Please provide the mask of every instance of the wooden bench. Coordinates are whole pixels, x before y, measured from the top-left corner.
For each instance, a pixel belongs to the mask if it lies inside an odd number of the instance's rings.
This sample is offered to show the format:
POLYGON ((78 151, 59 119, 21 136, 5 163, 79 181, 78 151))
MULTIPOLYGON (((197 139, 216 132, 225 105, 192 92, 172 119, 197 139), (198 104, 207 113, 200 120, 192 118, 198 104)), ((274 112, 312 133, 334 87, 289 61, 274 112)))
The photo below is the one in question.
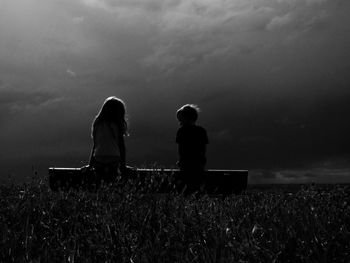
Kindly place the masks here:
MULTIPOLYGON (((228 195, 234 193, 240 193, 247 188, 248 176, 248 170, 224 170, 208 169, 201 175, 203 179, 206 192, 210 194, 219 194, 228 195)), ((78 189, 83 186, 88 186, 95 182, 96 182, 96 175, 85 172, 84 174, 81 168, 59 168, 53 167, 49 169, 49 183, 50 187, 54 192, 60 189, 65 190, 72 188, 78 189)), ((141 185, 147 183, 147 179, 152 177, 156 180, 161 180, 165 178, 178 178, 181 173, 178 169, 128 169, 127 174, 122 176, 123 178, 137 179, 141 185)), ((170 190, 169 185, 163 184, 161 187, 160 192, 166 192, 170 190)))

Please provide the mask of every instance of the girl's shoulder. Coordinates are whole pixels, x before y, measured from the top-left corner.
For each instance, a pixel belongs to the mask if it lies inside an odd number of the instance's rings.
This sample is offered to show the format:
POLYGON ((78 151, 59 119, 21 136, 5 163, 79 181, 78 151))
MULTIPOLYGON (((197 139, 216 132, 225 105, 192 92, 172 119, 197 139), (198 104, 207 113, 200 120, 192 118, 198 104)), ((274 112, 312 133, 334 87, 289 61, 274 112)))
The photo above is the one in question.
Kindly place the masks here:
POLYGON ((97 129, 108 130, 112 129, 114 131, 118 131, 119 129, 118 125, 117 124, 113 122, 99 121, 100 122, 96 122, 94 126, 97 129))
POLYGON ((113 123, 109 123, 109 126, 113 131, 118 132, 119 131, 119 127, 116 123, 112 122, 113 123))
POLYGON ((112 122, 99 122, 95 128, 95 133, 99 134, 103 136, 111 136, 115 138, 117 138, 119 137, 121 133, 119 128, 117 124, 112 122))

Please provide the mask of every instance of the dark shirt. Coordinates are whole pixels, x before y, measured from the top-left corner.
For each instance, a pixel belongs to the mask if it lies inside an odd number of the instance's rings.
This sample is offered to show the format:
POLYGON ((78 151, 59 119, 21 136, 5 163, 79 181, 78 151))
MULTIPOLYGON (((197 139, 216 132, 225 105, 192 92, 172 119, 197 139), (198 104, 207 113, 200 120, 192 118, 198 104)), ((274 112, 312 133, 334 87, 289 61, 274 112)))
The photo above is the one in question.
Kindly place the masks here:
POLYGON ((206 162, 206 146, 208 143, 208 139, 206 130, 203 127, 195 125, 183 125, 178 129, 176 137, 176 143, 178 144, 178 148, 179 160, 178 164, 181 170, 194 170, 204 170, 206 162))

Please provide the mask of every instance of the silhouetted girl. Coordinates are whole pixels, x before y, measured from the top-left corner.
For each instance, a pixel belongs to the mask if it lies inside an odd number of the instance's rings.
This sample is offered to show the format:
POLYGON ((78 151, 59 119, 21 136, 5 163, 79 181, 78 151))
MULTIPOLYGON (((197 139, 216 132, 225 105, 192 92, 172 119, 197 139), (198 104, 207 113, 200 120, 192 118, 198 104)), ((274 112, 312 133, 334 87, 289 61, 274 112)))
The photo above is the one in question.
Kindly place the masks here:
POLYGON ((116 97, 112 96, 105 100, 98 114, 93 121, 92 130, 93 146, 89 164, 95 168, 97 174, 103 179, 107 181, 112 181, 117 174, 125 170, 126 166, 126 152, 125 148, 124 137, 127 133, 127 123, 125 119, 126 110, 124 102, 116 97))

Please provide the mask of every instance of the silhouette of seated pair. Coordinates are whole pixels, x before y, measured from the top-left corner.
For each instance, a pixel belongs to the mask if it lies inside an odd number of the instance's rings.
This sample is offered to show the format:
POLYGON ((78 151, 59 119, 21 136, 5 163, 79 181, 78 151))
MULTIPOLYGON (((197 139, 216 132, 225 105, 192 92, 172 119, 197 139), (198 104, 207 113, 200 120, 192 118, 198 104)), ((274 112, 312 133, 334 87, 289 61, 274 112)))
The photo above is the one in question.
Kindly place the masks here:
MULTIPOLYGON (((90 156, 89 166, 94 168, 100 179, 111 183, 118 175, 122 175, 128 171, 126 164, 126 151, 124 138, 127 134, 126 110, 125 103, 120 99, 114 96, 106 99, 94 120, 92 126, 92 133, 93 145, 90 156)), ((204 128, 196 124, 198 117, 199 109, 196 105, 186 104, 177 111, 177 116, 180 126, 176 135, 176 142, 178 145, 178 153, 179 159, 177 163, 181 172, 175 180, 178 189, 187 193, 198 191, 203 182, 203 178, 206 162, 206 146, 208 142, 207 132, 204 128)))

